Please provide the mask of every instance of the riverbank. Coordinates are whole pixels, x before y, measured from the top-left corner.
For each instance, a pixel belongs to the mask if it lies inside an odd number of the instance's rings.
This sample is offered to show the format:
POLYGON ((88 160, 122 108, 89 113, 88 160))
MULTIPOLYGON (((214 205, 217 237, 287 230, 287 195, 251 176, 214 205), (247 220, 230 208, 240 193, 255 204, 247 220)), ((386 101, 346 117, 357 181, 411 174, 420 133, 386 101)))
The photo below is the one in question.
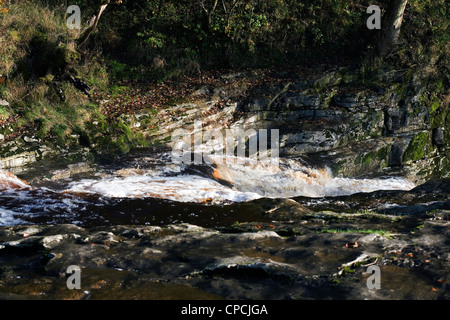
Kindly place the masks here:
POLYGON ((418 184, 434 179, 449 177, 448 142, 448 103, 444 101, 434 107, 430 105, 428 87, 415 76, 408 78, 402 77, 402 73, 384 73, 365 80, 358 69, 347 67, 327 69, 316 67, 312 69, 300 69, 287 72, 264 70, 251 70, 243 72, 211 74, 174 83, 169 82, 156 85, 127 83, 113 96, 97 95, 93 101, 100 113, 88 113, 90 119, 70 132, 66 132, 58 138, 41 138, 33 133, 34 129, 15 136, 3 137, 0 167, 19 173, 24 165, 43 159, 60 158, 64 155, 66 166, 77 162, 97 163, 109 162, 135 149, 152 146, 171 148, 173 131, 181 128, 193 133, 195 121, 201 121, 204 131, 235 129, 250 130, 279 129, 280 156, 291 158, 300 157, 312 166, 330 168, 334 176, 353 177, 399 174, 418 184))

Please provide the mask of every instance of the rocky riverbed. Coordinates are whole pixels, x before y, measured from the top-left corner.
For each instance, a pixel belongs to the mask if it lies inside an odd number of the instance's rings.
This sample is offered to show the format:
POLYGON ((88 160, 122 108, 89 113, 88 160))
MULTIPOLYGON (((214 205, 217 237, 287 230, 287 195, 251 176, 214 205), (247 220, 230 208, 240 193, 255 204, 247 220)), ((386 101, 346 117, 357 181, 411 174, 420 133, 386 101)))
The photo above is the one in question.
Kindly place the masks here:
MULTIPOLYGON (((449 179, 424 184, 409 191, 379 191, 332 197, 262 198, 244 202, 215 205, 184 203, 161 199, 121 199, 102 201, 92 195, 81 197, 86 214, 69 214, 62 207, 54 206, 52 210, 34 218, 30 215, 27 223, 0 227, 0 298, 5 299, 312 299, 449 299, 450 256, 449 243, 450 224, 449 179), (81 289, 68 290, 66 270, 71 264, 81 268, 81 289), (369 288, 367 284, 372 273, 367 273, 369 266, 379 267, 381 289, 369 288)), ((49 201, 49 194, 39 194, 41 201, 49 201)), ((31 203, 25 197, 21 200, 24 208, 31 203)), ((27 220, 25 213, 15 217, 27 220)), ((2 194, 2 201, 13 201, 2 194)), ((3 208, 2 219, 8 213, 3 208)))

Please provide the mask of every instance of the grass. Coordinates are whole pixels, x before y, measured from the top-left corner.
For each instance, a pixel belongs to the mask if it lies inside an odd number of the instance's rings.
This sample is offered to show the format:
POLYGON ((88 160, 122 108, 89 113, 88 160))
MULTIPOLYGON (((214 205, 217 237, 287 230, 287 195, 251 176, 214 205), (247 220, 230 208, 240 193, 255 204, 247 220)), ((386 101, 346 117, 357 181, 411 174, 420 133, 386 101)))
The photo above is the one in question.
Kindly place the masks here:
POLYGON ((380 229, 323 229, 318 233, 357 233, 374 234, 378 234, 387 238, 390 238, 393 232, 380 229))
POLYGON ((9 112, 6 107, 2 106, 0 106, 0 119, 5 119, 9 117, 9 112))
MULTIPOLYGON (((6 125, 0 128, 0 134, 7 134, 11 132, 20 132, 24 127, 27 135, 33 135, 51 145, 66 147, 71 143, 69 136, 74 133, 84 133, 92 122, 101 118, 100 106, 70 83, 57 77, 69 72, 75 77, 85 79, 92 92, 107 92, 111 90, 117 95, 124 91, 125 87, 115 86, 111 88, 109 81, 110 77, 103 58, 97 53, 88 51, 82 60, 75 50, 74 41, 77 35, 66 27, 63 13, 66 9, 62 7, 49 7, 39 2, 23 1, 11 4, 9 12, 1 14, 0 21, 0 74, 7 75, 8 81, 1 86, 0 97, 10 103, 9 107, 0 107, 0 119, 6 120, 6 125), (7 120, 13 116, 18 116, 18 120, 14 122, 7 120)), ((100 129, 107 129, 103 134, 108 136, 118 132, 117 143, 119 151, 127 151, 134 138, 128 127, 122 126, 115 128, 112 123, 104 128, 94 128, 96 133, 100 129)))

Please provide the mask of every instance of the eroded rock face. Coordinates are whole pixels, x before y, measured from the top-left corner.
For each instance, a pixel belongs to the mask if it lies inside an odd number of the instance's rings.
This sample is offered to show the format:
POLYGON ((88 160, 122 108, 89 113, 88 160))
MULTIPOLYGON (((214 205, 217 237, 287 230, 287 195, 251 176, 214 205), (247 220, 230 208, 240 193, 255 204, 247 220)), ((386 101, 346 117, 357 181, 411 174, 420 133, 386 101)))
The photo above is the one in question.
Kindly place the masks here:
MULTIPOLYGON (((416 78, 408 81, 394 74, 389 78, 371 79, 380 85, 361 85, 358 73, 347 69, 324 72, 312 79, 303 79, 298 75, 251 87, 243 94, 246 98, 232 97, 233 103, 228 103, 224 108, 213 108, 217 101, 211 96, 206 96, 208 102, 188 106, 189 112, 177 117, 175 121, 165 115, 169 110, 162 111, 157 124, 162 128, 151 134, 161 140, 169 138, 173 130, 180 127, 191 131, 193 119, 202 121, 205 129, 213 129, 240 128, 244 130, 279 129, 280 137, 280 157, 304 157, 313 165, 330 167, 335 175, 350 177, 382 174, 401 171, 420 184, 431 178, 448 177, 449 168, 447 135, 443 129, 448 121, 448 104, 437 108, 431 108, 427 99, 426 89, 416 78)), ((183 104, 173 109, 187 109, 183 104)))
MULTIPOLYGON (((261 75, 243 76, 239 75, 231 77, 241 86, 233 89, 222 87, 203 89, 187 98, 189 101, 169 105, 157 111, 144 109, 134 114, 123 114, 120 119, 136 137, 140 136, 150 142, 170 146, 172 134, 176 129, 184 129, 190 132, 197 130, 194 126, 195 121, 201 121, 204 130, 223 130, 232 128, 245 130, 280 129, 280 157, 302 157, 310 161, 311 165, 330 167, 335 175, 350 177, 384 174, 399 171, 420 184, 432 178, 448 177, 450 164, 448 156, 448 131, 444 130, 448 125, 448 102, 431 106, 426 87, 413 77, 409 82, 394 72, 370 80, 371 84, 364 85, 357 71, 342 68, 338 70, 317 70, 316 75, 304 79, 300 73, 266 82, 261 75)), ((28 143, 22 138, 1 145, 0 168, 19 168, 50 155, 51 151, 26 136, 28 143)), ((89 152, 108 157, 102 150, 102 132, 93 124, 91 132, 82 133, 87 143, 78 142, 89 152)))

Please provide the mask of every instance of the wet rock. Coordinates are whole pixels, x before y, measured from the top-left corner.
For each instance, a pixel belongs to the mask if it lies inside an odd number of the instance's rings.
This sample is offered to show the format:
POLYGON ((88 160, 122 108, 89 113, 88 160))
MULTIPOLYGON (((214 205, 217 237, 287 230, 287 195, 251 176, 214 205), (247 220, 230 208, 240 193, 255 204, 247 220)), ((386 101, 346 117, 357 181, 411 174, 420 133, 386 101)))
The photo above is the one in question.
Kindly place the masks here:
POLYGON ((40 298, 66 298, 70 291, 61 289, 57 286, 65 286, 66 269, 70 264, 82 267, 82 283, 90 285, 82 288, 94 296, 114 297, 114 291, 121 287, 120 283, 132 283, 137 292, 123 290, 123 298, 149 298, 149 293, 144 289, 156 281, 168 282, 189 288, 197 288, 206 293, 226 298, 293 299, 303 298, 326 299, 358 299, 363 296, 370 299, 420 297, 424 294, 432 299, 447 297, 444 284, 435 280, 446 278, 450 271, 448 262, 449 212, 445 210, 434 210, 432 215, 426 215, 422 227, 418 228, 408 220, 385 220, 384 224, 368 214, 344 215, 328 212, 303 213, 302 218, 268 223, 247 223, 245 228, 233 228, 213 229, 185 223, 162 226, 124 225, 84 228, 72 225, 28 226, 0 227, 0 262, 0 281, 7 285, 0 288, 0 297, 6 292, 27 286, 29 292, 36 292, 36 284, 13 276, 27 273, 29 277, 44 280, 51 285, 39 288, 46 294, 40 298), (367 277, 366 270, 369 265, 375 265, 381 268, 383 282, 381 291, 370 291, 365 284, 367 277), (371 228, 390 228, 385 235, 372 231, 364 233, 371 228), (397 282, 395 287, 389 282, 396 275, 405 283, 397 282), (431 291, 430 285, 434 286, 439 291, 431 291), (29 231, 30 235, 24 238, 24 231, 29 231), (291 227, 292 233, 282 233, 291 227), (415 288, 408 285, 412 282, 416 283, 415 288), (12 264, 14 269, 4 269, 12 264), (109 286, 115 282, 120 287, 109 286), (395 225, 395 231, 388 232, 395 225))
POLYGON ((72 237, 76 239, 80 236, 79 235, 65 234, 56 234, 58 235, 47 236, 42 238, 40 241, 43 247, 47 249, 51 249, 58 245, 61 242, 66 238, 68 237, 72 237))
POLYGON ((95 244, 100 244, 109 245, 117 243, 122 240, 121 239, 121 238, 117 236, 112 232, 103 231, 99 231, 90 235, 82 241, 86 242, 84 243, 95 244))
POLYGON ((446 146, 445 145, 445 139, 444 128, 441 127, 433 129, 432 137, 433 141, 434 144, 440 147, 446 146))
POLYGON ((66 169, 61 169, 54 171, 50 179, 55 180, 66 179, 82 173, 92 172, 93 168, 91 164, 84 162, 79 163, 69 164, 66 169))
POLYGON ((23 139, 26 143, 29 143, 38 142, 38 140, 34 138, 26 136, 24 136, 23 139))
POLYGON ((25 237, 36 234, 42 232, 43 229, 46 229, 42 226, 28 226, 30 227, 25 227, 18 229, 15 233, 20 236, 25 237))
POLYGON ((401 167, 403 164, 403 156, 405 151, 408 146, 411 139, 407 138, 401 138, 396 141, 392 146, 389 155, 389 160, 388 165, 391 167, 401 167))

